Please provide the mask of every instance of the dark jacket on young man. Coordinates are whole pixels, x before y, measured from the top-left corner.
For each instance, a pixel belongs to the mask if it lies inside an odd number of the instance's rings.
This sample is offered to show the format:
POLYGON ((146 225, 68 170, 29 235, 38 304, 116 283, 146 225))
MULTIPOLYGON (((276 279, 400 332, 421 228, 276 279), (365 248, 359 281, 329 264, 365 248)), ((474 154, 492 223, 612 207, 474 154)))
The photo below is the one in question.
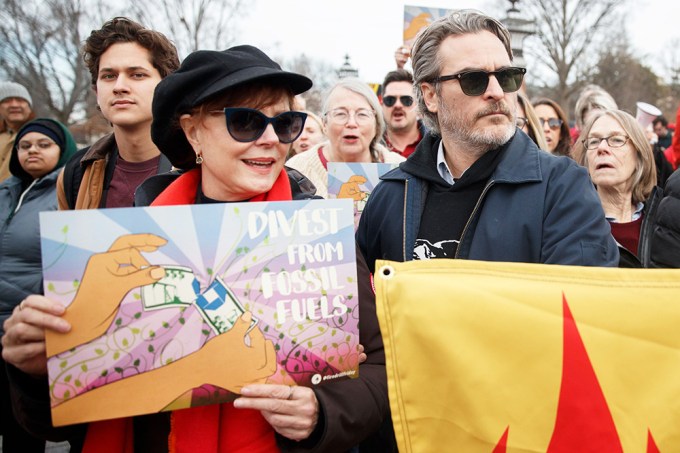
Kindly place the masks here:
MULTIPOLYGON (((57 182, 57 196, 60 210, 79 209, 95 209, 104 207, 108 189, 114 172, 118 155, 118 150, 114 134, 108 134, 89 147, 80 150, 66 165, 57 182)), ((157 174, 168 172, 172 167, 168 159, 161 153, 157 174)))
MULTIPOLYGON (((492 162, 495 166, 471 212, 471 216, 465 220, 461 236, 453 238, 459 241, 454 257, 478 260, 614 267, 618 265, 619 254, 599 199, 586 171, 569 158, 553 156, 538 149, 527 135, 518 131, 509 142, 496 151, 500 156, 492 162)), ((429 191, 433 184, 442 184, 442 179, 436 169, 436 155, 441 138, 428 134, 420 143, 415 153, 398 168, 387 173, 373 191, 362 215, 357 233, 357 242, 373 273, 376 259, 406 261, 414 259, 414 249, 429 191)), ((455 213, 438 212, 442 222, 449 222, 448 216, 455 213)))

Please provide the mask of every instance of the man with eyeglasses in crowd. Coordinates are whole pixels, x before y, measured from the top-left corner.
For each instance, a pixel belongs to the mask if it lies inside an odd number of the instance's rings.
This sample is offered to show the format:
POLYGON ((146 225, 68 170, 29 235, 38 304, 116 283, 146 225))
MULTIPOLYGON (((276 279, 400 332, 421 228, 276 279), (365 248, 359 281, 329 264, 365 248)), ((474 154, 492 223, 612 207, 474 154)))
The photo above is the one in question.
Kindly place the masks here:
POLYGON ((553 156, 538 149, 532 140, 516 128, 517 95, 526 69, 513 67, 509 32, 499 21, 474 10, 459 10, 434 22, 418 36, 412 51, 415 84, 419 110, 430 132, 423 139, 412 156, 398 168, 386 174, 372 193, 361 218, 356 240, 372 272, 377 258, 404 261, 416 259, 453 258, 514 262, 601 266, 617 266, 619 256, 601 205, 586 171, 569 158, 553 156))
POLYGON ((388 149, 401 155, 406 158, 411 155, 426 132, 426 128, 418 118, 414 96, 413 77, 411 73, 404 69, 398 69, 388 73, 383 81, 381 102, 386 128, 383 138, 388 149))

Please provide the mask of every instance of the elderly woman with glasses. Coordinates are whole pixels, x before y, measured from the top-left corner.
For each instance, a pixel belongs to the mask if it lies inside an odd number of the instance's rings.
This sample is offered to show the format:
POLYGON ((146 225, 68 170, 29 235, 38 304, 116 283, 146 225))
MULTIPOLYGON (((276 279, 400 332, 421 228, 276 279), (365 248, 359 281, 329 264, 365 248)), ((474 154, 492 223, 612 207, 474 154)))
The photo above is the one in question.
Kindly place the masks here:
POLYGON ((545 98, 540 98, 532 103, 545 137, 547 145, 547 151, 555 155, 570 156, 571 136, 567 118, 563 110, 555 101, 545 98))
POLYGON ((318 196, 327 197, 327 162, 371 162, 398 163, 406 160, 401 156, 390 151, 380 143, 385 126, 379 99, 367 84, 357 79, 343 79, 333 86, 326 97, 323 107, 323 127, 328 140, 305 152, 291 158, 285 165, 301 172, 316 186, 318 196))
POLYGON ((586 125, 574 149, 574 158, 582 165, 586 167, 596 188, 614 237, 619 245, 621 257, 620 267, 650 267, 650 240, 656 220, 656 210, 661 197, 661 189, 656 186, 656 169, 652 149, 641 126, 631 115, 620 110, 605 110, 596 113, 586 125))

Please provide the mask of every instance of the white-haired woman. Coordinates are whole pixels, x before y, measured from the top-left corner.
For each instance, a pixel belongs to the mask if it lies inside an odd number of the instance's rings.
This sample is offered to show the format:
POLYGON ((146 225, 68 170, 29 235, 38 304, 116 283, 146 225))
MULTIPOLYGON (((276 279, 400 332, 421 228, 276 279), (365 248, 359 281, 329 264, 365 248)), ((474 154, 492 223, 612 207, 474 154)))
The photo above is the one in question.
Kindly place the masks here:
POLYGON ((332 87, 325 99, 323 107, 323 128, 328 140, 305 152, 297 155, 288 160, 286 165, 304 174, 317 187, 317 194, 325 198, 328 196, 327 185, 327 162, 371 162, 398 163, 406 160, 401 156, 390 151, 380 143, 385 127, 378 98, 367 84, 357 79, 350 78, 341 80, 332 87))

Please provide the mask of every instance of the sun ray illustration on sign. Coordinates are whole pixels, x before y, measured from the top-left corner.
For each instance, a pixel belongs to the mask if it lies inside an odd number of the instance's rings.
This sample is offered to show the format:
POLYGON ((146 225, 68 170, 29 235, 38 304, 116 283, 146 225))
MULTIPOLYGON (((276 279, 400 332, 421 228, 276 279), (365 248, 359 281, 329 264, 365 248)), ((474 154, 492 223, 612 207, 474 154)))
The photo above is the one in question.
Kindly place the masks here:
MULTIPOLYGON (((607 402, 570 309, 565 295, 563 294, 563 366, 560 392, 555 425, 546 453, 593 452, 623 452, 620 438, 607 402)), ((508 425, 491 453, 505 453, 507 449, 510 427, 508 425)), ((660 452, 650 431, 648 428, 647 453, 656 453, 660 452)))

